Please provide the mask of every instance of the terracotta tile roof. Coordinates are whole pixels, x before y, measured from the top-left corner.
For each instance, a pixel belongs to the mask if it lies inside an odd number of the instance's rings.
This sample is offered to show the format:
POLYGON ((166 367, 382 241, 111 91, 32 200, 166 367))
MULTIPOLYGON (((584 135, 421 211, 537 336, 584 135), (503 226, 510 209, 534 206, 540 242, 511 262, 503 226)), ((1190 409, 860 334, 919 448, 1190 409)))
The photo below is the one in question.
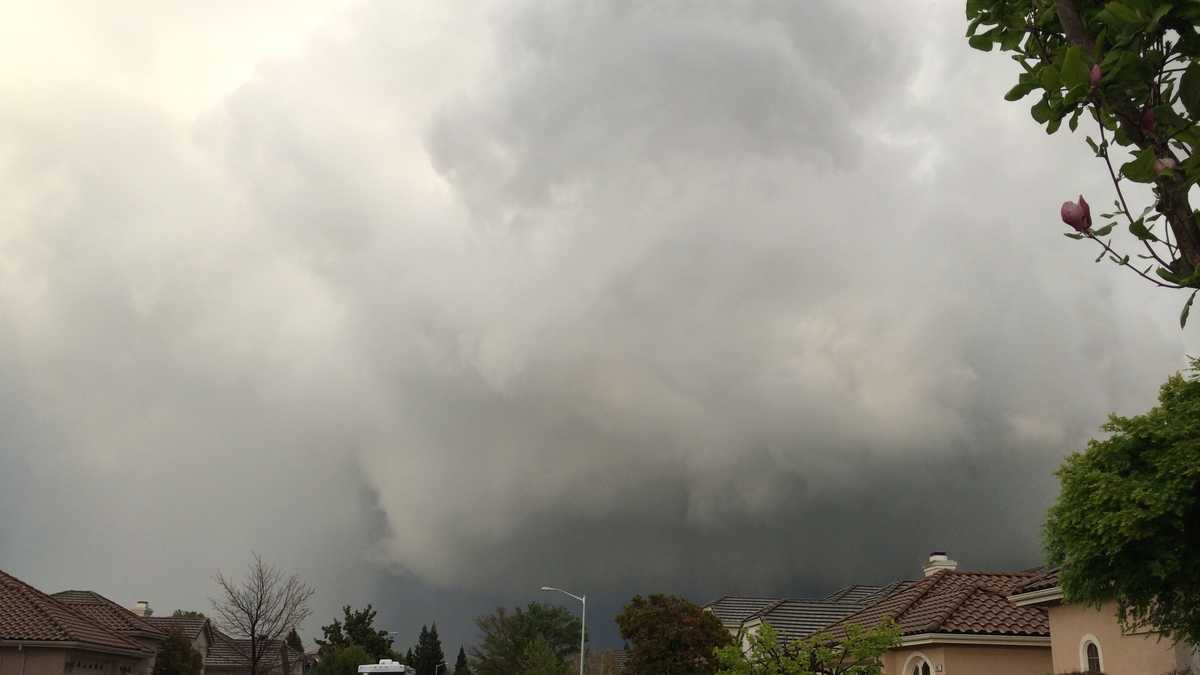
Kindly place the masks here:
POLYGON ((52 597, 72 607, 75 611, 89 617, 104 627, 127 637, 146 637, 154 639, 161 639, 165 637, 165 633, 141 617, 124 607, 92 591, 69 590, 53 594, 52 597))
POLYGON ((1056 587, 1060 585, 1060 567, 1054 567, 1041 570, 1037 576, 1023 586, 1013 591, 1015 593, 1022 593, 1048 589, 1056 587))
POLYGON ((1049 636, 1049 625, 1045 611, 1035 607, 1018 607, 1007 600, 1008 595, 1031 581, 1037 574, 1029 572, 1002 573, 942 571, 894 591, 874 604, 844 619, 830 629, 835 638, 844 636, 846 625, 856 624, 871 628, 889 617, 897 623, 903 635, 927 633, 948 633, 1033 636, 1049 636))
POLYGON ((745 597, 726 595, 703 606, 703 609, 711 610, 726 628, 736 628, 741 626, 742 622, 751 616, 783 601, 779 598, 745 597))
POLYGON ((82 613, 77 612, 70 606, 5 573, 0 571, 0 640, 72 642, 103 650, 146 653, 141 646, 82 613))
POLYGON ((175 617, 167 616, 159 617, 151 616, 144 619, 165 634, 173 630, 177 630, 190 639, 195 640, 203 630, 209 619, 205 618, 175 617))

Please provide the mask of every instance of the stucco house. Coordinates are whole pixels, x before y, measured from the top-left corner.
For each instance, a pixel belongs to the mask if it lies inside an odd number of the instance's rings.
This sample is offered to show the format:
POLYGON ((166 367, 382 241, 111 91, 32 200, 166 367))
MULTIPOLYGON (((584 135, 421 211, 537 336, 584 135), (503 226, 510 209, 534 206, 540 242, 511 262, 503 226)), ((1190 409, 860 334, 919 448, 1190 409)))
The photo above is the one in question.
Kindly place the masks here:
MULTIPOLYGON (((143 616, 146 621, 166 634, 175 630, 191 641, 192 649, 201 655, 203 661, 207 663, 209 647, 214 641, 214 630, 208 618, 165 617, 143 616)), ((136 614, 145 612, 145 603, 139 603, 139 607, 135 607, 133 611, 136 614)))
POLYGON ((141 642, 135 635, 144 627, 115 630, 102 621, 11 576, 0 570, 0 675, 134 675, 152 670, 155 651, 141 642))
POLYGON ((835 639, 845 635, 846 627, 853 624, 870 628, 890 618, 901 630, 900 644, 884 656, 886 675, 1045 675, 1052 672, 1050 627, 1046 612, 1040 608, 1016 606, 1007 597, 1039 575, 1036 571, 1000 572, 959 571, 956 563, 941 552, 934 552, 924 566, 922 579, 901 586, 867 608, 846 617, 827 629, 835 639))
MULTIPOLYGON (((218 630, 212 629, 213 641, 208 650, 205 660, 205 675, 248 675, 250 668, 250 641, 246 639, 235 639, 218 630)), ((289 647, 283 640, 269 640, 261 647, 263 656, 259 664, 259 675, 303 675, 304 655, 289 647)))
POLYGON ((1039 608, 1047 612, 1050 630, 1053 672, 1102 672, 1108 675, 1156 675, 1189 669, 1193 672, 1200 672, 1200 656, 1194 646, 1186 643, 1174 644, 1154 630, 1124 632, 1118 624, 1115 603, 1107 603, 1098 608, 1064 601, 1057 567, 1047 570, 1014 591, 1008 598, 1017 607, 1039 608))

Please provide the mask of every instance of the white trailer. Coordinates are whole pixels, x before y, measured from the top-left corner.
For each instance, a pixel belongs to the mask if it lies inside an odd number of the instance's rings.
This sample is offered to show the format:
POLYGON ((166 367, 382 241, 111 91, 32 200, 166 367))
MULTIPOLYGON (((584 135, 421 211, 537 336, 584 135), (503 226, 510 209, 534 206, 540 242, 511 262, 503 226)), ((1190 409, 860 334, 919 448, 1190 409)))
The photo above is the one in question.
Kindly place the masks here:
POLYGON ((366 664, 358 666, 358 673, 363 674, 394 673, 402 675, 415 675, 416 671, 415 669, 390 659, 381 659, 378 664, 366 664))

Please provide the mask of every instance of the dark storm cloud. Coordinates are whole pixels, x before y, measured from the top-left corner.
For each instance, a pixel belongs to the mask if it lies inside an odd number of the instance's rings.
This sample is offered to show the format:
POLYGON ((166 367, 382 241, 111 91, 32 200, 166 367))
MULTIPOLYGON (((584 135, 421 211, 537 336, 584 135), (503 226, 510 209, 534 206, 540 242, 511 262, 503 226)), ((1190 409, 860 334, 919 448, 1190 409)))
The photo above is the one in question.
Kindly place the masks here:
POLYGON ((634 591, 797 593, 912 574, 925 551, 946 547, 969 567, 1036 564, 1041 514, 1055 492, 1051 469, 1113 409, 1137 410, 1181 359, 1184 338, 1172 327, 1175 303, 1095 265, 1055 231, 1056 205, 1073 192, 1102 193, 1102 180, 1073 139, 1044 139, 1019 107, 1003 105, 1006 63, 965 49, 958 3, 942 3, 915 17, 908 3, 545 3, 428 9, 365 2, 318 31, 299 54, 270 61, 193 124, 103 88, 47 91, 0 103, 0 300, 2 304, 0 508, 0 564, 45 586, 91 586, 118 595, 203 607, 213 569, 238 569, 252 547, 307 576, 320 588, 320 623, 345 602, 382 605, 389 628, 404 630, 440 618, 454 641, 471 638, 466 618, 552 582, 588 591, 609 610, 634 591))

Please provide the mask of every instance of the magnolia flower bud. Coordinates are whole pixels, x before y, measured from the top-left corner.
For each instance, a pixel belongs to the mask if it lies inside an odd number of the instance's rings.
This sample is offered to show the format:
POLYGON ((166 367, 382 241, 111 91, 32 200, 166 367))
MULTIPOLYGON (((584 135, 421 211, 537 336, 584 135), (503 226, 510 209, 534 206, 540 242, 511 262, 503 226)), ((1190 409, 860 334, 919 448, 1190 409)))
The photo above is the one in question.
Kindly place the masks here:
POLYGON ((1102 71, 1099 64, 1094 64, 1090 70, 1089 77, 1090 89, 1095 90, 1099 88, 1102 76, 1102 71))
POLYGON ((1090 207, 1081 194, 1077 203, 1069 201, 1063 203, 1060 212, 1061 217, 1064 222, 1080 233, 1086 233, 1092 228, 1092 222, 1090 214, 1090 207))
POLYGON ((1143 108, 1140 122, 1142 131, 1145 133, 1154 133, 1156 126, 1156 120, 1153 108, 1147 106, 1143 108))
POLYGON ((1154 161, 1154 170, 1156 174, 1160 174, 1166 171, 1173 170, 1177 167, 1178 163, 1175 159, 1168 157, 1164 158, 1159 158, 1154 161))

